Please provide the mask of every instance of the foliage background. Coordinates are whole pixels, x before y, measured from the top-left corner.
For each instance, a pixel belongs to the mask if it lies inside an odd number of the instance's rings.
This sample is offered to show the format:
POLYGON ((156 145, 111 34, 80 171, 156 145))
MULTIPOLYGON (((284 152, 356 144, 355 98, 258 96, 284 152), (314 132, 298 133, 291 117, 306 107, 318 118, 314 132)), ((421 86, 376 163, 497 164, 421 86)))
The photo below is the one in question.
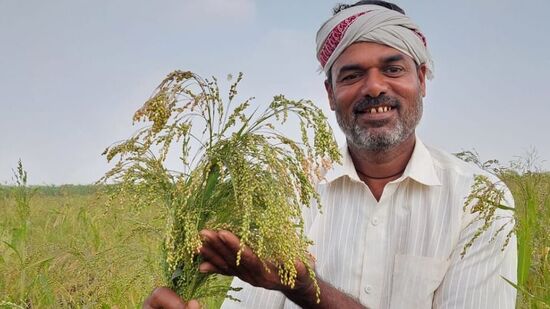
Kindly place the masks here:
MULTIPOLYGON (((0 186, 0 275, 0 308, 139 308, 147 295, 162 282, 160 247, 165 224, 162 204, 146 207, 137 207, 122 200, 109 200, 105 192, 105 187, 93 186, 26 186, 20 173, 18 186, 0 186)), ((514 195, 517 210, 519 249, 519 287, 518 308, 548 308, 550 303, 550 173, 528 171, 524 165, 517 165, 514 170, 502 170, 500 175, 514 195)), ((218 308, 222 299, 211 299, 208 304, 208 308, 218 308)))

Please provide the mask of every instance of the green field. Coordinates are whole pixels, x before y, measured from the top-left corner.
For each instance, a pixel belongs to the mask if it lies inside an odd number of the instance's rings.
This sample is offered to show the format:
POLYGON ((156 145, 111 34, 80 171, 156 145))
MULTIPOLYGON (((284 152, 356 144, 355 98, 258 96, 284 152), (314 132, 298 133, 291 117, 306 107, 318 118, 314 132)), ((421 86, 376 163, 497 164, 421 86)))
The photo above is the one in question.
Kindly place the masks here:
MULTIPOLYGON (((104 187, 94 186, 27 187, 21 173, 18 185, 0 187, 0 308, 117 308, 140 307, 144 299, 154 287, 163 284, 160 250, 164 228, 164 209, 162 205, 135 206, 123 199, 109 199, 104 187)), ((550 303, 550 173, 502 171, 501 176, 513 192, 515 198, 517 211, 520 266, 518 308, 548 308, 550 303)), ((214 304, 207 307, 218 307, 214 304)))
POLYGON ((161 232, 163 223, 162 214, 153 204, 150 208, 136 209, 115 201, 108 206, 106 196, 93 186, 66 186, 62 187, 40 187, 27 190, 31 195, 27 217, 19 209, 14 190, 4 188, 0 200, 0 291, 0 300, 33 308, 56 307, 86 307, 91 308, 106 307, 139 307, 153 287, 161 284, 160 252, 159 245, 162 239, 161 232))

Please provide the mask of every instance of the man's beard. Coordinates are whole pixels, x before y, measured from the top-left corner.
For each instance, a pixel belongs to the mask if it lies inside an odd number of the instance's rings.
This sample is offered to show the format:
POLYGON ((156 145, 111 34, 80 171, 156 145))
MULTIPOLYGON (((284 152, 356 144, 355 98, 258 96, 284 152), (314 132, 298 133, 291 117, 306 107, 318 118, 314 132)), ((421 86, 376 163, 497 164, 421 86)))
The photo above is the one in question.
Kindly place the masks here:
POLYGON ((338 107, 336 110, 336 118, 339 125, 346 137, 348 142, 357 148, 377 152, 385 152, 400 144, 408 138, 414 131, 422 116, 423 108, 422 96, 419 94, 416 104, 405 114, 400 114, 402 104, 398 99, 384 95, 374 98, 368 97, 355 104, 352 116, 349 122, 342 116, 342 112, 338 107), (389 132, 377 132, 373 129, 360 126, 358 119, 361 112, 366 112, 367 109, 373 108, 382 105, 386 105, 390 106, 398 112, 397 122, 389 132))

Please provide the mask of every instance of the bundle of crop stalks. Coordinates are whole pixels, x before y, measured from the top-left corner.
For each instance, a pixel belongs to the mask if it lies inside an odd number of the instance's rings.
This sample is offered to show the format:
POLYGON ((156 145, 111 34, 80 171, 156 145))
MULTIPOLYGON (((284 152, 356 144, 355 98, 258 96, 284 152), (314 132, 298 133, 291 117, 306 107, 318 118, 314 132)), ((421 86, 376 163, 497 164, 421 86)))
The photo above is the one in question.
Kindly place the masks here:
POLYGON ((147 204, 162 201, 168 209, 168 225, 164 246, 166 283, 185 299, 200 299, 227 294, 227 285, 220 285, 215 275, 200 273, 198 269, 201 259, 197 252, 201 245, 201 229, 228 230, 240 237, 241 250, 236 258, 238 264, 241 251, 248 245, 262 261, 276 265, 282 283, 292 287, 296 278, 295 262, 300 261, 305 264, 311 277, 315 277, 308 250, 311 243, 305 235, 301 211, 302 207, 307 206, 314 200, 320 205, 319 197, 314 188, 315 182, 321 179, 322 171, 341 158, 331 128, 321 110, 308 100, 290 100, 281 95, 275 97, 263 112, 251 111, 251 98, 232 108, 242 74, 230 85, 227 103, 223 102, 216 79, 206 80, 191 72, 175 71, 165 78, 148 101, 134 114, 134 122, 145 121, 150 124, 128 139, 106 149, 104 153, 109 161, 116 157, 118 161, 102 180, 114 180, 140 203, 147 204), (300 127, 301 135, 300 141, 294 141, 277 129, 293 121, 300 127), (169 170, 166 166, 166 159, 173 150, 172 144, 177 144, 182 171, 169 170))

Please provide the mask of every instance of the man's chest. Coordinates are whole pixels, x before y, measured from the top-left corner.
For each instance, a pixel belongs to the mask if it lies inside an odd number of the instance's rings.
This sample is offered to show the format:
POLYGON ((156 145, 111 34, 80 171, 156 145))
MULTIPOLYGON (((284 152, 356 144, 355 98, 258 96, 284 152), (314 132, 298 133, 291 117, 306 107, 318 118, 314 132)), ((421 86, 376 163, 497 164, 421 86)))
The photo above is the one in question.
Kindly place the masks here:
POLYGON ((343 184, 339 186, 328 186, 320 191, 323 205, 323 213, 316 216, 309 227, 309 236, 315 243, 311 251, 317 259, 316 270, 320 276, 338 288, 358 298, 362 303, 376 307, 389 307, 397 293, 430 293, 413 288, 410 292, 405 292, 409 285, 415 282, 406 281, 414 277, 417 285, 423 286, 433 292, 443 277, 447 266, 446 262, 452 251, 459 235, 462 206, 457 204, 457 199, 444 190, 426 190, 424 186, 412 184, 402 187, 397 184, 389 184, 378 203, 366 186, 343 184))

